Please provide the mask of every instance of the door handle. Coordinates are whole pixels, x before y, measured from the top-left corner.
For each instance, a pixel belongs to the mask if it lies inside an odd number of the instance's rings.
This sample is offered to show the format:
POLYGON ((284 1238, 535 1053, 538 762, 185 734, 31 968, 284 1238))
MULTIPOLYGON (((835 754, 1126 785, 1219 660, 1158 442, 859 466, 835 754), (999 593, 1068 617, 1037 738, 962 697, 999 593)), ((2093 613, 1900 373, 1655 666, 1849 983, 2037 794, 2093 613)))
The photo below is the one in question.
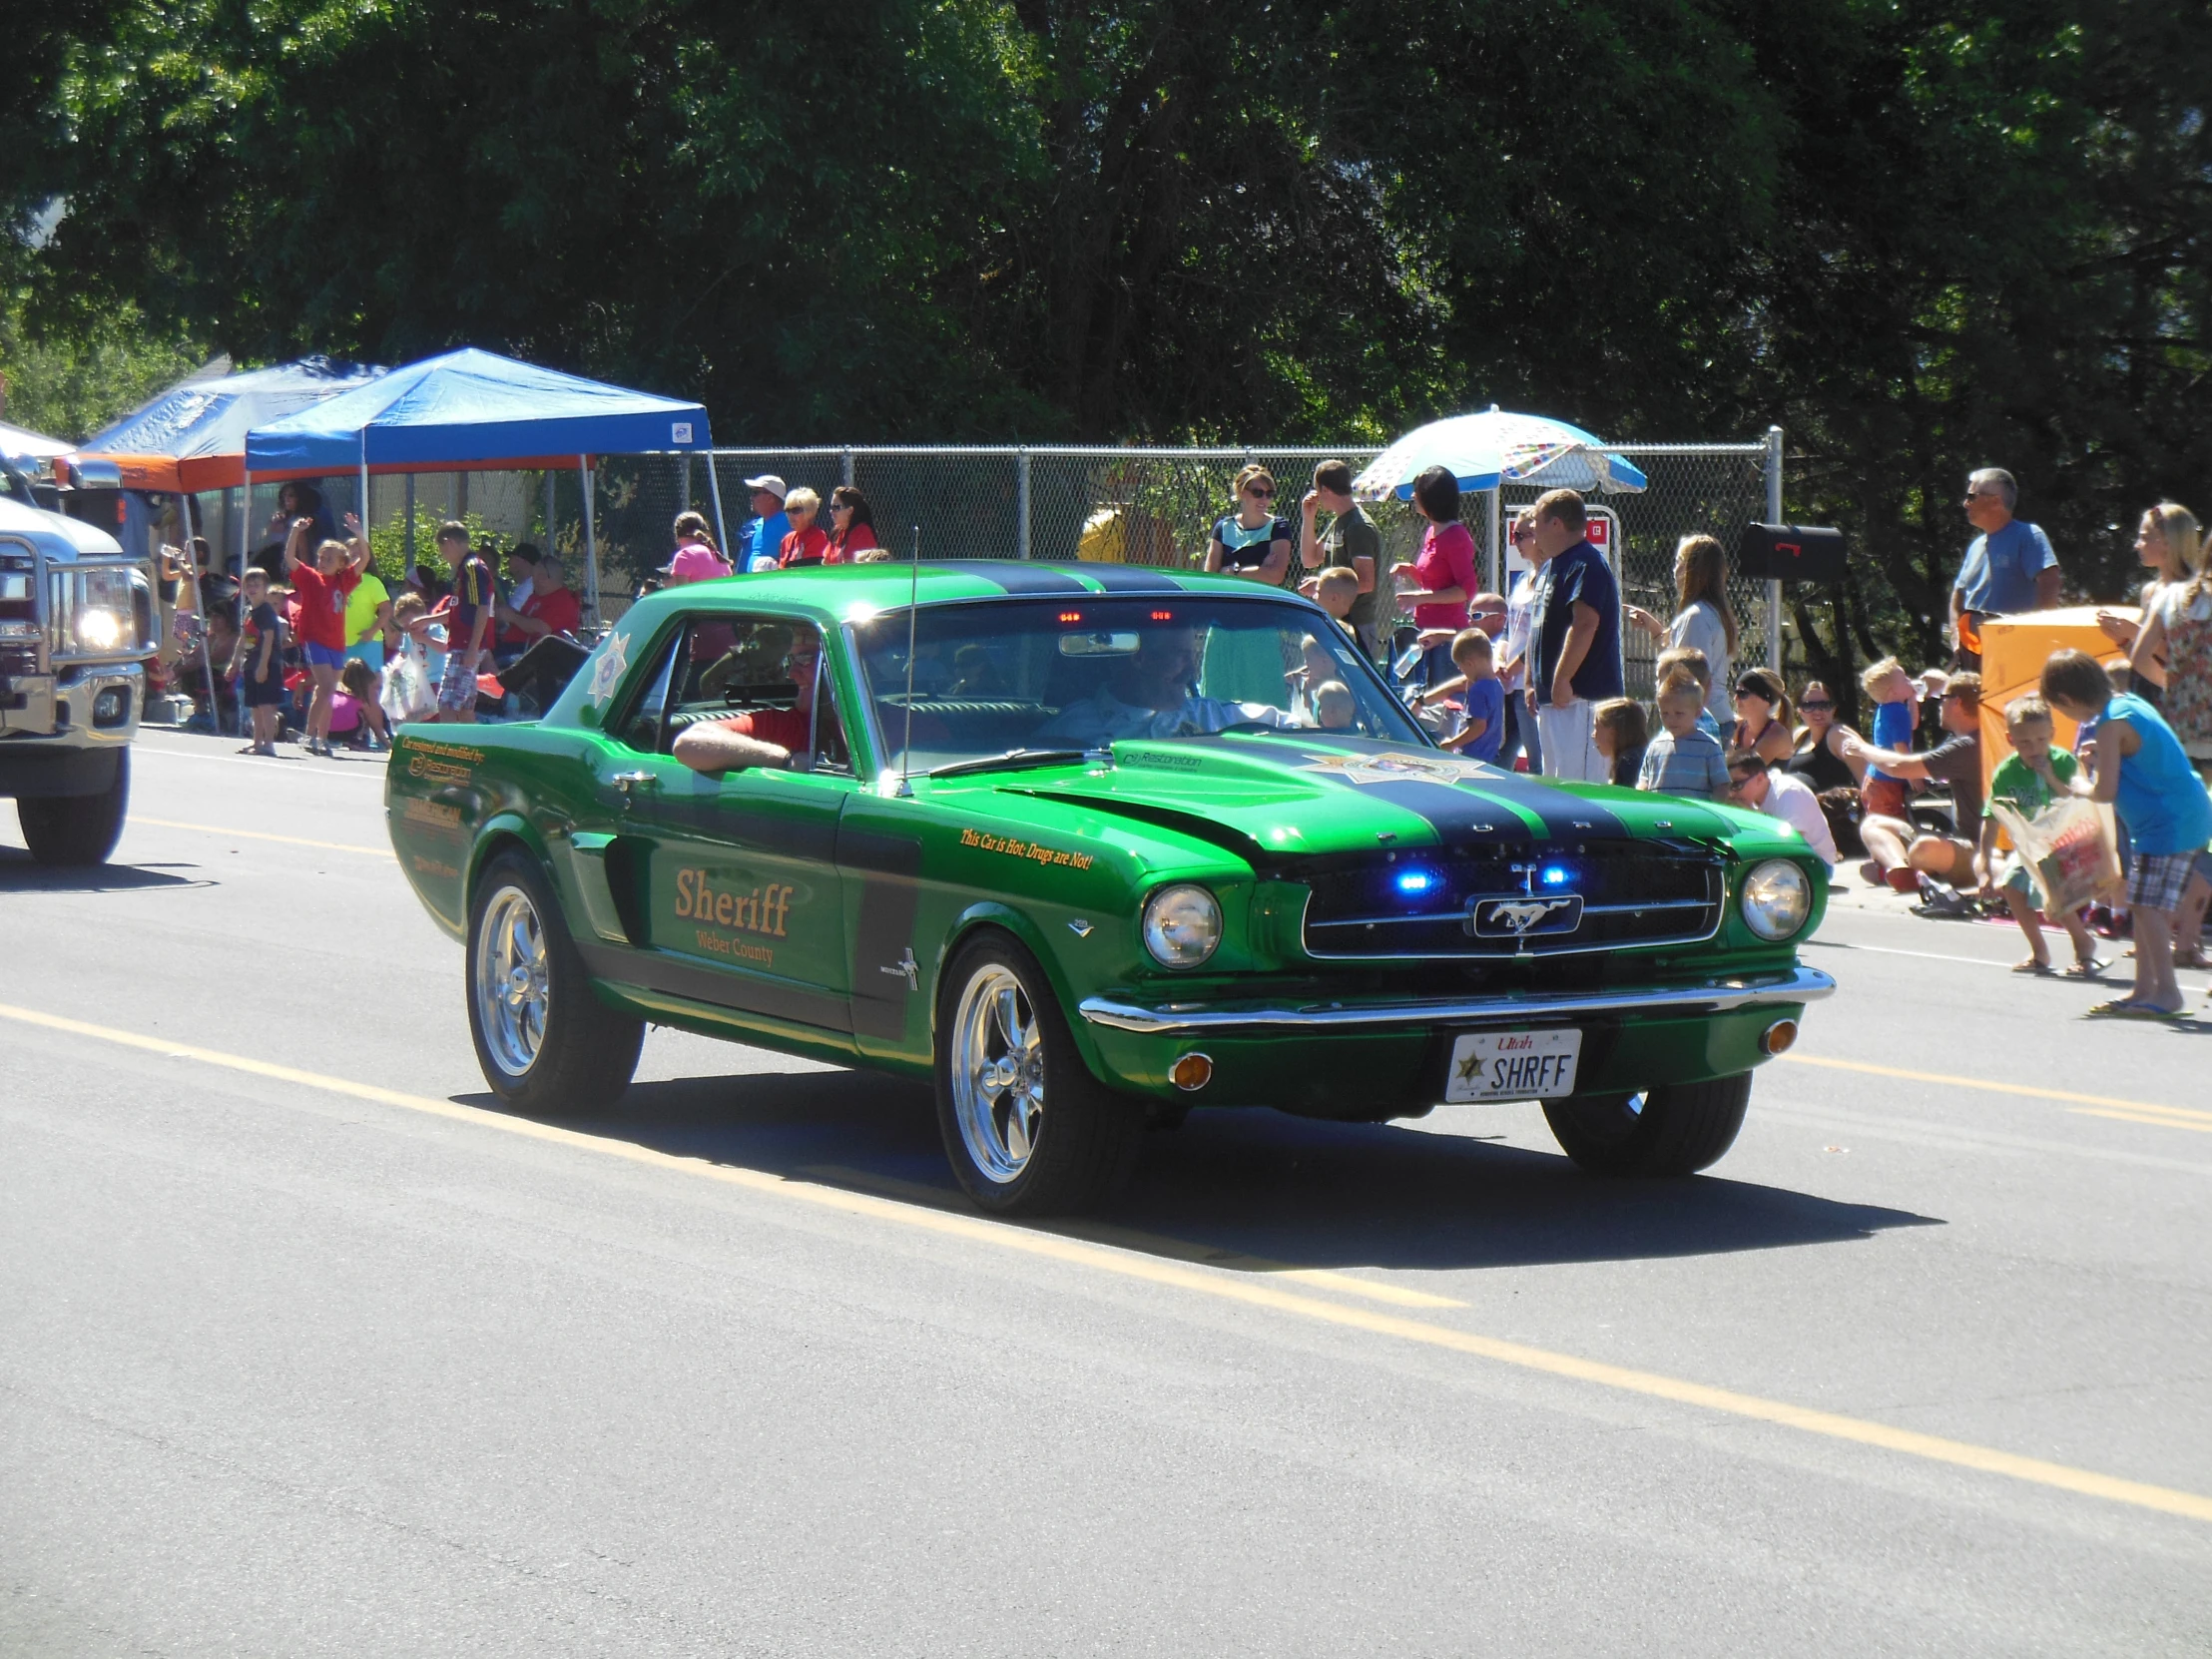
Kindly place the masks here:
POLYGON ((658 786, 658 777, 649 771, 633 771, 615 774, 609 779, 616 790, 626 795, 654 791, 658 786))

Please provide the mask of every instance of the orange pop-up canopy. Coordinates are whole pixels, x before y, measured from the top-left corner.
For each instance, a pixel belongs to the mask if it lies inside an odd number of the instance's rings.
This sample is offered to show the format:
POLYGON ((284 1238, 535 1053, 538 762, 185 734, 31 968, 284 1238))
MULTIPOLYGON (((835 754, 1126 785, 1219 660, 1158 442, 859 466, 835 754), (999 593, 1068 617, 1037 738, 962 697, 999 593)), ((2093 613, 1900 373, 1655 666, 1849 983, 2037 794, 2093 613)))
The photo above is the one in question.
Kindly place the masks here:
POLYGON ((77 452, 80 458, 112 462, 120 468, 123 486, 129 489, 196 492, 236 487, 244 481, 247 432, 381 376, 383 369, 316 356, 271 367, 183 381, 90 438, 77 452))

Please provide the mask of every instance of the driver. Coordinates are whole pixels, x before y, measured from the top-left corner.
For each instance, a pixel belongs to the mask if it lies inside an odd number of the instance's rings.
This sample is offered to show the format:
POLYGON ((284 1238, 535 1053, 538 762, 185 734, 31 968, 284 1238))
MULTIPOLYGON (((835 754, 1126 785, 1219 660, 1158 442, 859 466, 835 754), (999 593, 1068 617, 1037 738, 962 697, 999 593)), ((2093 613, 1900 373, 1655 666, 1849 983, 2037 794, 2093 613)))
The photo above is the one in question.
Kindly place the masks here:
POLYGON ((1195 691, 1200 646, 1195 628, 1170 625, 1141 632, 1137 649, 1093 698, 1070 705, 1039 732, 1038 737, 1089 747, 1116 740, 1212 734, 1242 723, 1284 728, 1295 724, 1282 710, 1263 703, 1242 703, 1199 696, 1195 691))
MULTIPOLYGON (((720 721, 696 723, 683 729, 672 747, 673 758, 695 771, 712 776, 748 768, 791 768, 794 755, 808 752, 822 647, 819 636, 808 634, 795 639, 784 657, 785 674, 797 685, 797 696, 792 709, 764 709, 742 713, 720 721)), ((825 747, 833 744, 834 715, 829 715, 823 737, 825 747)))

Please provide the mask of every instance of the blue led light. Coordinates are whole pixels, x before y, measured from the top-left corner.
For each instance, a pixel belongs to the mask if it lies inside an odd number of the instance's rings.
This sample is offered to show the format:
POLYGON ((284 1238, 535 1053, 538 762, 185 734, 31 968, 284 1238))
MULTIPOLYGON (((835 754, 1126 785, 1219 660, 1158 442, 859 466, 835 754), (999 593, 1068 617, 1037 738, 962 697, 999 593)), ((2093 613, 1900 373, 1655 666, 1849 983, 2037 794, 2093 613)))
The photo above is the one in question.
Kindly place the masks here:
POLYGON ((1403 894, 1416 894, 1428 891, 1437 884, 1437 877, 1429 871, 1409 868, 1398 873, 1395 879, 1397 889, 1403 894))
POLYGON ((1551 865, 1543 867, 1540 877, 1542 884, 1552 886, 1564 884, 1568 879, 1569 873, 1564 866, 1551 865))

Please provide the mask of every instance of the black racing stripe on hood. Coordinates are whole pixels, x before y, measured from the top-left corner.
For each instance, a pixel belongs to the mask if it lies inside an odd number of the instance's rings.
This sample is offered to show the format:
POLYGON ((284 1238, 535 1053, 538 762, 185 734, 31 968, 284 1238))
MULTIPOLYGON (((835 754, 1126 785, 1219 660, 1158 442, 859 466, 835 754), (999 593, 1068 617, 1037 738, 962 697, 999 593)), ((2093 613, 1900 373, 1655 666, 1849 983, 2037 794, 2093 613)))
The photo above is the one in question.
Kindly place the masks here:
POLYGON ((1181 833, 1220 847, 1253 864, 1257 870, 1280 867, 1286 860, 1243 831, 1201 814, 1120 798, 1043 789, 1002 789, 1000 793, 1025 796, 1080 808, 1086 811, 1107 813, 1181 833))
POLYGON ((1009 595, 1052 596, 1089 596, 1090 590, 1069 575, 1045 568, 996 565, 986 572, 977 571, 976 576, 997 584, 1009 595))
MULTIPOLYGON (((1495 826, 1501 838, 1526 838, 1522 823, 1506 808, 1517 808, 1538 820, 1548 837, 1559 840, 1632 838, 1630 828, 1609 809, 1538 780, 1485 765, 1480 772, 1449 781, 1408 778, 1370 782, 1335 775, 1340 785, 1386 800, 1429 821, 1440 836, 1450 839, 1485 838, 1485 826, 1495 826)), ((1316 751, 1341 755, 1404 755, 1410 746, 1366 739, 1333 737, 1316 751)), ((1435 752, 1420 752, 1460 766, 1473 765, 1435 752)))
POLYGON ((1187 591, 1181 584, 1165 574, 1154 570, 1107 564, 1085 564, 1080 574, 1098 582, 1105 594, 1182 594, 1187 591))

